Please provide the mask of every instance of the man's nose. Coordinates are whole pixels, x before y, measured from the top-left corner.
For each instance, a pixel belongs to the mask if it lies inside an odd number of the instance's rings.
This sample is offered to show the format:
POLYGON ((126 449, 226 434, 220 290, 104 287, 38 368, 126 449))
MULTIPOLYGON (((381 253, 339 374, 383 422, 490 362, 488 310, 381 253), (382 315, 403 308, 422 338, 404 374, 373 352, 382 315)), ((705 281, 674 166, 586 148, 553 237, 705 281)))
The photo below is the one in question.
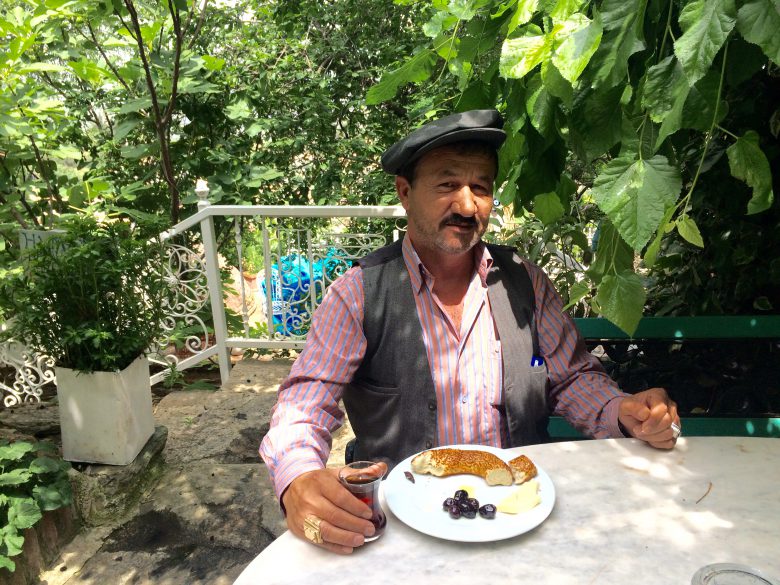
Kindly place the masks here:
POLYGON ((476 214, 477 209, 476 202, 476 198, 471 188, 467 186, 464 186, 456 192, 451 207, 453 212, 465 217, 470 217, 476 214))

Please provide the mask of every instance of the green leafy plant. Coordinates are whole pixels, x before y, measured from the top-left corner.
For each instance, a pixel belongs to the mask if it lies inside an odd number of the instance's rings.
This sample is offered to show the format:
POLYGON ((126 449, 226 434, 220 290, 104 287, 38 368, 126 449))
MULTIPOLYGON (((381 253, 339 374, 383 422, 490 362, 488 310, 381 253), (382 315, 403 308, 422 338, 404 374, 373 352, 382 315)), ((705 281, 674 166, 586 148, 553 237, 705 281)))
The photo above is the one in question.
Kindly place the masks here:
MULTIPOLYGON (((497 107, 505 115, 508 138, 500 152, 499 199, 503 204, 530 211, 546 223, 580 212, 582 190, 570 186, 585 187, 600 211, 598 246, 593 262, 582 271, 573 298, 590 296, 591 308, 632 334, 644 310, 654 271, 672 242, 687 249, 686 259, 693 264, 716 239, 729 239, 733 224, 745 218, 770 239, 755 241, 758 250, 769 250, 779 211, 772 184, 772 169, 780 159, 777 139, 780 129, 776 84, 780 59, 780 13, 774 0, 436 0, 426 3, 433 14, 422 30, 431 40, 369 90, 366 102, 374 105, 391 99, 410 83, 422 84, 448 77, 457 81, 457 91, 442 87, 439 102, 429 111, 497 107), (730 215, 711 222, 711 201, 734 201, 730 215)), ((754 307, 771 310, 780 279, 754 289, 754 307)), ((710 312, 732 312, 743 308, 716 301, 708 303, 710 312)), ((697 313, 703 303, 678 307, 678 311, 697 313)), ((709 271, 700 275, 702 280, 722 277, 709 271)))
POLYGON ((21 554, 24 542, 23 531, 33 526, 42 518, 43 512, 54 510, 70 505, 72 500, 71 487, 67 473, 70 465, 57 456, 56 448, 49 442, 40 442, 34 443, 23 441, 12 442, 2 441, 0 445, 0 567, 15 572, 15 564, 11 557, 21 554))
POLYGON ((158 226, 141 227, 117 217, 111 218, 86 214, 69 217, 61 226, 66 233, 51 236, 26 253, 19 267, 3 271, 3 281, 0 287, 0 306, 13 317, 4 335, 23 341, 33 350, 53 358, 57 365, 85 372, 122 370, 145 352, 162 331, 167 286, 161 270, 163 249, 161 243, 150 235, 157 232, 158 226))
POLYGON ((365 109, 362 95, 384 69, 419 43, 423 35, 413 26, 418 10, 394 5, 392 0, 303 0, 204 2, 193 0, 67 0, 23 0, 0 4, 0 37, 4 40, 0 65, 0 258, 15 255, 17 238, 12 227, 50 226, 57 215, 99 198, 139 210, 167 215, 172 224, 194 211, 196 178, 209 179, 211 202, 226 204, 335 204, 340 202, 376 204, 393 190, 378 168, 378 154, 394 140, 398 126, 406 123, 404 107, 365 109))

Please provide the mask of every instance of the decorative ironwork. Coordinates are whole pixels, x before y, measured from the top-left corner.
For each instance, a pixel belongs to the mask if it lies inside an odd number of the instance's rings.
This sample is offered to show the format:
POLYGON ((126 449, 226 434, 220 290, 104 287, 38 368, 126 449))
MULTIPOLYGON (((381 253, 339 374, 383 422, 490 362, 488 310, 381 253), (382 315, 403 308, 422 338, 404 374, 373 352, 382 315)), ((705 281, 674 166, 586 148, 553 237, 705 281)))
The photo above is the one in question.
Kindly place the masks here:
POLYGON ((0 391, 6 394, 3 400, 4 407, 11 407, 26 403, 40 402, 44 386, 55 381, 54 360, 50 357, 37 354, 31 351, 23 344, 15 340, 11 340, 0 343, 0 362, 14 369, 14 381, 9 385, 0 381, 0 391))
POLYGON ((210 347, 208 328, 204 319, 204 309, 209 299, 206 271, 202 253, 179 244, 167 243, 165 249, 165 263, 163 267, 164 278, 168 285, 169 295, 162 301, 167 313, 163 321, 164 334, 156 340, 155 350, 149 360, 166 366, 177 365, 181 359, 175 350, 178 348, 194 356, 210 347))
MULTIPOLYGON (((372 234, 326 232, 321 234, 316 241, 312 241, 311 229, 278 229, 274 235, 278 243, 266 266, 271 266, 272 302, 274 332, 270 338, 274 340, 304 340, 311 325, 312 315, 321 302, 325 291, 330 284, 349 269, 355 260, 362 257, 386 243, 385 236, 372 234)), ((265 295, 265 284, 262 289, 265 295)))
MULTIPOLYGON (((391 238, 396 239, 403 228, 404 219, 392 208, 354 208, 344 213, 344 208, 333 208, 335 217, 327 215, 331 210, 326 208, 279 208, 258 206, 247 214, 245 207, 210 206, 206 199, 207 187, 201 186, 198 216, 187 219, 164 234, 166 250, 163 270, 169 293, 163 302, 167 313, 163 324, 165 333, 152 345, 150 359, 153 363, 182 370, 200 362, 204 357, 218 355, 223 382, 227 377, 226 346, 253 347, 301 347, 311 325, 312 316, 331 283, 349 269, 355 260, 386 244, 391 238), (262 225, 264 274, 259 292, 262 297, 270 287, 271 297, 263 300, 262 310, 271 314, 265 316, 266 325, 249 329, 249 317, 256 307, 250 306, 255 298, 244 291, 244 281, 239 283, 243 337, 226 339, 228 334, 223 317, 218 320, 222 282, 210 283, 205 258, 217 258, 212 216, 232 216, 236 217, 235 240, 239 262, 247 249, 241 230, 247 223, 238 216, 254 216, 255 225, 262 225), (199 226, 203 235, 203 243, 189 247, 173 242, 173 238, 199 226), (268 224, 275 226, 272 234, 268 224)), ((15 370, 14 381, 0 380, 0 395, 7 394, 3 401, 6 407, 40 400, 43 386, 55 380, 53 359, 30 352, 20 342, 0 343, 0 362, 15 370)), ((151 377, 154 384, 165 376, 159 372, 151 377)), ((28 246, 41 236, 32 233, 28 246)), ((219 281, 217 270, 212 275, 219 281)))

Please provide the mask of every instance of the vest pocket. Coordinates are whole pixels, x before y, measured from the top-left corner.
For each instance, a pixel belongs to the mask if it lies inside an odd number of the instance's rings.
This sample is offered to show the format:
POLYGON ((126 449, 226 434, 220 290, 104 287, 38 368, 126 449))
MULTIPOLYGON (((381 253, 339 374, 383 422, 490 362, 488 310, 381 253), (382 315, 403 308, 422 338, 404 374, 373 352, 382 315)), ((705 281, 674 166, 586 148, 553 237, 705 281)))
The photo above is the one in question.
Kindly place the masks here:
POLYGON ((404 414, 401 410, 401 393, 397 387, 379 386, 363 381, 353 381, 344 396, 344 402, 350 422, 357 439, 355 457, 367 457, 372 459, 392 452, 393 443, 404 438, 398 436, 401 422, 404 414))
POLYGON ((362 379, 357 381, 353 381, 352 384, 355 388, 361 391, 366 391, 370 393, 381 394, 388 394, 395 395, 399 394, 399 390, 398 386, 379 383, 373 380, 369 381, 365 379, 362 379))

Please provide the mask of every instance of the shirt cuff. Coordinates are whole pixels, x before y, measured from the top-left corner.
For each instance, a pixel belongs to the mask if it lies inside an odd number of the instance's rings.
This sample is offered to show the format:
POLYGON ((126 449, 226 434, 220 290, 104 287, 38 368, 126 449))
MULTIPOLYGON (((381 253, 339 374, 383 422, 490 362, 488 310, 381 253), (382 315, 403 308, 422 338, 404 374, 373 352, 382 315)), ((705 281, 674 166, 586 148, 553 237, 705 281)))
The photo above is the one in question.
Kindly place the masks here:
POLYGON ((317 458, 313 459, 298 460, 280 464, 273 478, 274 489, 282 510, 286 512, 282 503, 282 496, 292 482, 301 475, 309 471, 318 470, 323 468, 322 462, 317 458))
POLYGON ((623 433, 622 428, 619 422, 619 409, 621 402, 628 394, 621 394, 611 399, 605 406, 603 410, 603 415, 609 437, 616 438, 623 438, 630 437, 630 435, 623 433))

